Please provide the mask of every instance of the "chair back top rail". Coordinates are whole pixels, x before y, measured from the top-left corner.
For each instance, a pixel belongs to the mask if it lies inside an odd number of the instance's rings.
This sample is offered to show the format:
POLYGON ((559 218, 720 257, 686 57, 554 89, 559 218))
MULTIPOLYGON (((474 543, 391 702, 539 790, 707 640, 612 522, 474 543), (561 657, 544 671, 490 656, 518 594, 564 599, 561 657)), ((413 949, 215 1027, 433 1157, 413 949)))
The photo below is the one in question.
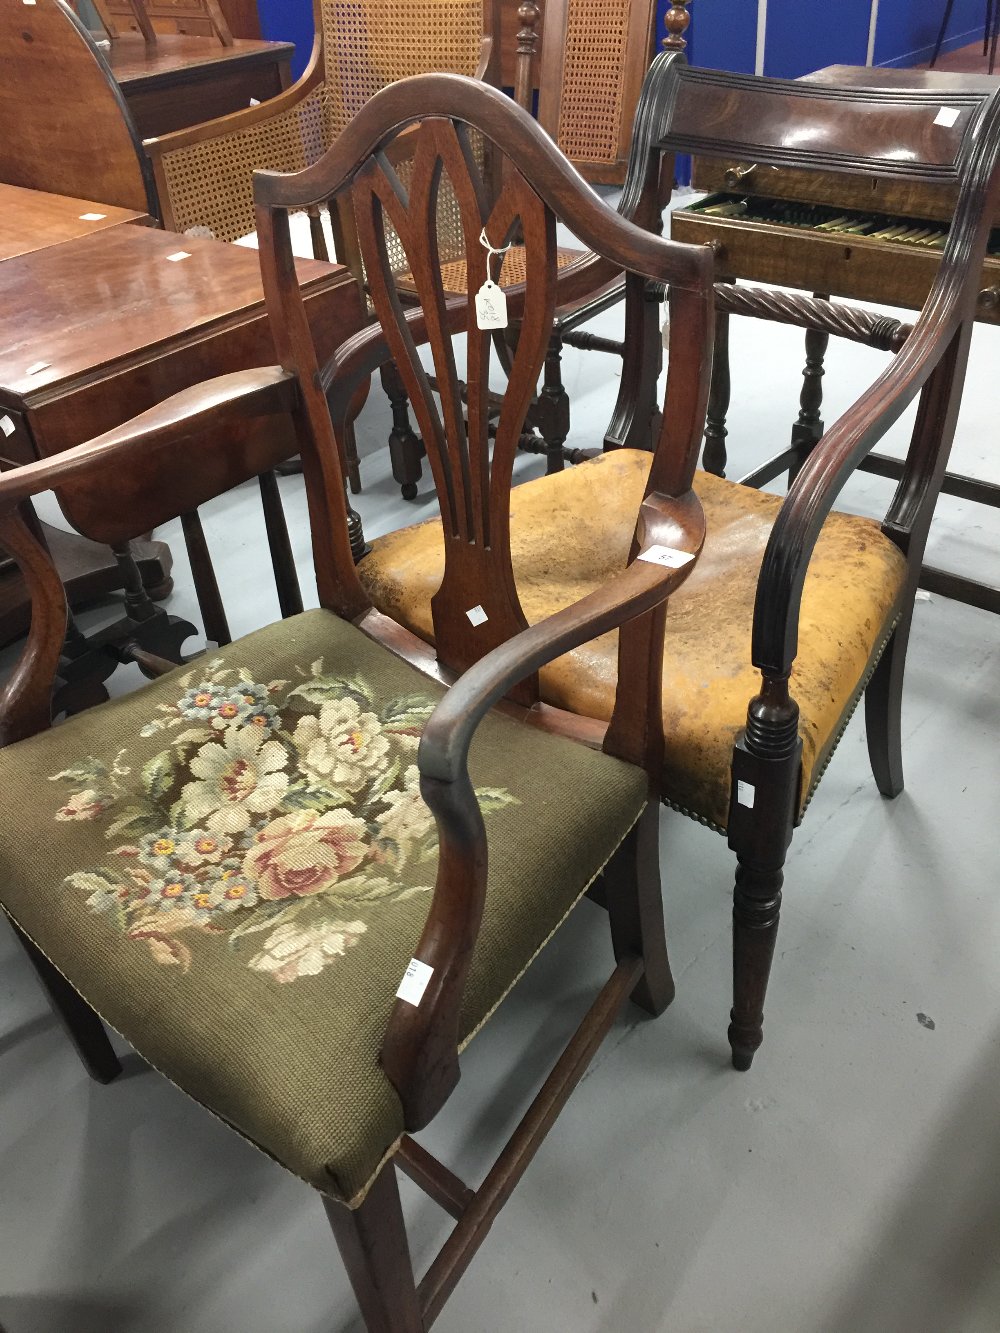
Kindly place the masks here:
POLYGON ((28 6, 11 0, 0 6, 0 98, 0 181, 77 198, 91 199, 160 216, 152 172, 120 89, 104 57, 80 19, 63 0, 37 0, 28 6))
POLYGON ((792 167, 866 175, 884 175, 917 181, 957 182, 963 172, 962 149, 970 124, 991 93, 983 91, 938 91, 914 89, 871 89, 756 77, 696 68, 677 61, 660 74, 661 148, 679 152, 752 161, 765 166, 792 167))

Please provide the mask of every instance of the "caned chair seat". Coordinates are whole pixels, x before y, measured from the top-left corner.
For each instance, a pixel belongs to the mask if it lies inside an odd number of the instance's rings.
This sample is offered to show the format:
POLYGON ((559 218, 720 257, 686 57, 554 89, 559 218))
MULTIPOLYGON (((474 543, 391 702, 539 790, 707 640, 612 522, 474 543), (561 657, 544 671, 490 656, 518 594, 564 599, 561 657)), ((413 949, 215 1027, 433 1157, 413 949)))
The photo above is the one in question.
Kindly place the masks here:
MULTIPOLYGON (((437 831, 416 787, 416 747, 424 721, 444 690, 337 615, 320 609, 274 624, 151 684, 0 752, 7 816, 0 828, 3 906, 88 1002, 156 1068, 300 1177, 343 1202, 356 1205, 404 1130, 401 1106, 378 1058, 395 995, 426 919, 437 868, 437 831)), ((493 713, 478 730, 470 769, 485 817, 490 851, 488 899, 460 1017, 463 1043, 476 1032, 619 845, 644 807, 648 782, 643 770, 493 713)))
MULTIPOLYGON (((760 565, 781 498, 698 472, 694 486, 706 512, 707 538, 696 569, 671 600, 664 662, 663 707, 666 741, 664 796, 670 803, 723 831, 727 826, 733 739, 745 724, 748 700, 758 691, 760 676, 751 663, 751 626, 760 565)), ((872 520, 835 512, 827 520, 806 577, 791 690, 799 706, 803 746, 800 815, 894 623, 906 572, 905 558, 872 520)), ((598 586, 626 562, 636 509, 643 493, 651 456, 641 451, 617 450, 567 471, 518 486, 511 498, 511 546, 518 591, 528 620, 534 623, 598 586)), ((440 525, 428 522, 380 537, 359 567, 361 579, 375 605, 427 640, 433 639, 430 599, 441 579, 443 557, 440 525)), ((541 672, 541 694, 549 702, 591 717, 610 717, 617 680, 617 635, 608 634, 555 661, 541 672)))

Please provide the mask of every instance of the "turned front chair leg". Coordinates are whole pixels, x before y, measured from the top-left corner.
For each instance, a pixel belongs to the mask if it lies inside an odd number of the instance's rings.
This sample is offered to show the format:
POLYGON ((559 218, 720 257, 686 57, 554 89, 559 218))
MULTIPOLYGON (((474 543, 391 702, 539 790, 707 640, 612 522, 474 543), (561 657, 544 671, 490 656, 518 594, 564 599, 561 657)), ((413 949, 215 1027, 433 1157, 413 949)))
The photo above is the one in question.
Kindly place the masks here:
POLYGON ((751 701, 746 728, 734 746, 729 823, 729 844, 738 856, 733 912, 733 1005, 728 1035, 735 1069, 747 1071, 763 1038, 763 1011, 779 920, 785 856, 792 837, 798 804, 801 769, 801 741, 798 734, 798 708, 789 695, 786 679, 765 680, 761 694, 751 701))
POLYGON ((565 464, 563 446, 568 435, 570 423, 570 403, 561 379, 562 338, 558 331, 553 330, 550 337, 544 363, 542 387, 532 408, 530 420, 545 440, 546 475, 562 471, 565 464))
POLYGON ((730 318, 728 312, 716 310, 712 376, 707 409, 702 462, 705 471, 724 478, 727 461, 726 439, 728 434, 726 423, 731 397, 731 381, 729 351, 729 326, 730 318))
POLYGON ((422 1333, 425 1327, 420 1311, 394 1167, 390 1161, 380 1172, 360 1207, 354 1210, 324 1197, 324 1205, 346 1270, 364 1319, 367 1333, 422 1333))

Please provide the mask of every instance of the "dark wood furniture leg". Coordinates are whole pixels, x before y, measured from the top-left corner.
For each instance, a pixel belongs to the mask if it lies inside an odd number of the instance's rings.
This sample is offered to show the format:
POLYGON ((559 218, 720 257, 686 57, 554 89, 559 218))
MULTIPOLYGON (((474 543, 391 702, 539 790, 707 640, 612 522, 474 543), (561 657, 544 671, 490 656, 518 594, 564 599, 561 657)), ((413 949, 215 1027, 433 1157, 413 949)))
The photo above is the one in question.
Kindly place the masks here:
POLYGON ((879 791, 889 799, 901 794, 904 784, 901 745, 901 709, 904 669, 912 611, 912 594, 910 608, 906 615, 898 624, 865 690, 865 726, 870 763, 879 791))
POLYGON ((549 340, 544 362, 542 387, 532 407, 531 415, 534 425, 545 441, 546 449, 546 475, 552 474, 563 470, 564 464, 563 446, 570 430, 570 402, 562 382, 561 371, 562 338, 554 329, 549 340))
POLYGON ((604 872, 602 894, 609 914, 615 960, 638 956, 643 959, 644 972, 631 996, 632 1001, 645 1011, 655 1016, 663 1012, 674 998, 675 988, 669 963, 663 914, 659 867, 659 802, 651 801, 637 824, 604 872))
POLYGON ((423 443, 413 430, 409 419, 409 401, 395 366, 387 361, 380 369, 382 386, 389 400, 392 412, 393 426, 388 440, 393 477, 400 486, 403 498, 407 500, 415 500, 417 493, 417 483, 422 475, 421 460, 425 453, 423 443))
POLYGON ((89 1075, 99 1083, 109 1083, 122 1072, 122 1066, 110 1042, 103 1024, 98 1016, 83 1000, 29 938, 11 923, 13 929, 46 992, 50 1002, 78 1053, 89 1075))
POLYGON ((363 1316, 367 1333, 423 1333, 425 1326, 420 1311, 394 1165, 390 1162, 382 1169, 361 1206, 355 1211, 325 1197, 323 1201, 346 1270, 363 1316))
POLYGON ((706 417, 703 456, 703 466, 705 470, 719 477, 724 477, 727 462, 726 439, 728 434, 726 424, 731 395, 731 380, 729 354, 729 316, 727 312, 716 310, 712 378, 706 417))
MULTIPOLYGON (((800 395, 800 409, 797 419, 792 428, 790 443, 794 456, 789 468, 789 484, 791 484, 808 455, 824 434, 824 423, 820 415, 823 397, 822 380, 825 372, 824 367, 825 356, 829 345, 830 334, 823 330, 809 328, 805 334, 806 361, 803 371, 803 384, 800 395)), ((815 293, 815 300, 829 300, 828 296, 815 293)))
POLYGON ((929 64, 929 68, 933 69, 939 56, 940 52, 954 5, 954 0, 946 0, 946 2, 941 24, 929 64))
POLYGON ((763 1010, 780 915, 784 862, 794 827, 801 769, 801 742, 798 732, 798 708, 788 693, 788 680, 764 680, 762 691, 750 704, 746 729, 734 747, 728 843, 738 856, 733 911, 733 1005, 728 1033, 734 1069, 747 1071, 763 1038, 763 1010))
POLYGON ((617 400, 604 440, 604 450, 620 447, 652 450, 659 436, 661 415, 657 399, 657 381, 663 365, 661 320, 664 308, 661 289, 652 284, 647 284, 640 299, 630 288, 626 290, 621 380, 617 400))

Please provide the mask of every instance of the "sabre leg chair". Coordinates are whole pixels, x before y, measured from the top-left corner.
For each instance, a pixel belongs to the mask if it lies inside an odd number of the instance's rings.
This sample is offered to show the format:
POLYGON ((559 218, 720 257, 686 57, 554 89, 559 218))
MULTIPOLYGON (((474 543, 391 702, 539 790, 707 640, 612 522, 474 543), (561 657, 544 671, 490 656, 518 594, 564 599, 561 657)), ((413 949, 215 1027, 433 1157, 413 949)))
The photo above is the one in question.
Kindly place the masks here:
MULTIPOLYGON (((693 483, 705 509, 708 535, 698 568, 673 600, 663 666, 663 801, 726 837, 738 860, 734 896, 734 993, 729 1036, 734 1066, 747 1070, 763 1038, 763 1007, 778 927, 787 848, 854 709, 864 696, 872 768, 880 792, 892 798, 903 788, 900 713, 906 648, 924 546, 952 442, 990 227, 1000 205, 1000 95, 966 94, 955 126, 934 126, 934 95, 840 90, 694 69, 667 55, 652 66, 643 96, 655 125, 650 138, 654 155, 706 149, 779 167, 841 169, 868 178, 885 169, 906 180, 944 182, 958 192, 957 212, 933 287, 912 331, 903 331, 895 360, 815 445, 784 498, 700 472, 693 483), (881 437, 915 399, 919 404, 901 479, 881 522, 833 510, 844 486, 881 437)), ((631 510, 648 482, 650 459, 639 451, 619 448, 563 473, 518 486, 510 536, 515 578, 528 621, 539 621, 601 582, 631 548, 631 510)), ((379 538, 358 568, 373 604, 431 643, 438 634, 431 605, 445 556, 437 529, 422 524, 379 538)), ((623 671, 612 635, 547 665, 540 673, 541 698, 552 705, 607 718, 623 671)), ((671 315, 667 377, 677 374, 686 336, 671 315)))
POLYGON ((261 174, 256 185, 263 277, 281 366, 238 373, 188 390, 106 436, 0 477, 0 540, 21 566, 34 598, 32 635, 0 698, 0 769, 9 798, 0 830, 0 896, 96 1077, 113 1076, 116 1062, 95 1014, 120 1031, 154 1067, 321 1194, 367 1326, 374 1333, 428 1329, 627 998, 658 1014, 672 998, 657 873, 658 781, 663 743, 659 689, 666 602, 693 569, 704 537, 703 513, 690 487, 707 399, 713 314, 710 253, 641 233, 593 197, 534 121, 499 92, 474 81, 440 74, 400 82, 371 98, 328 154, 298 175, 261 174), (320 606, 253 633, 130 694, 51 728, 48 699, 66 621, 59 580, 17 513, 23 499, 52 488, 74 526, 103 540, 120 540, 260 470, 239 441, 207 471, 197 466, 200 429, 276 412, 293 413, 300 435, 320 606), (513 454, 546 348, 556 290, 555 216, 637 283, 666 282, 685 348, 670 370, 664 426, 633 516, 633 539, 608 583, 541 624, 528 626, 514 582, 508 536, 513 454), (460 1055, 588 888, 598 885, 609 915, 614 970, 480 1189, 473 1191, 411 1138, 444 1106, 461 1073, 460 1055), (435 603, 436 651, 374 608, 357 578, 345 516, 338 439, 358 387, 389 352, 395 357, 429 447, 449 557, 435 603), (293 272, 288 209, 350 200, 378 319, 320 365, 293 272), (477 328, 470 302, 448 305, 435 252, 436 198, 446 179, 459 208, 468 264, 485 279, 482 228, 497 243, 517 225, 523 233, 528 284, 512 301, 522 328, 494 446, 487 435, 490 334, 477 328), (617 629, 625 685, 606 724, 540 705, 537 673, 548 661, 617 629), (458 1220, 419 1286, 409 1258, 395 1179, 398 1166, 458 1220), (397 241, 405 249, 422 297, 419 311, 401 308, 388 254, 397 241), (486 136, 506 163, 503 190, 489 194, 471 140, 486 136), (404 133, 416 164, 407 190, 383 150, 404 133), (463 420, 451 341, 464 332, 470 377, 463 420), (416 343, 429 341, 442 391, 439 411, 417 354, 416 343), (24 838, 20 811, 48 830, 44 843, 24 838))

